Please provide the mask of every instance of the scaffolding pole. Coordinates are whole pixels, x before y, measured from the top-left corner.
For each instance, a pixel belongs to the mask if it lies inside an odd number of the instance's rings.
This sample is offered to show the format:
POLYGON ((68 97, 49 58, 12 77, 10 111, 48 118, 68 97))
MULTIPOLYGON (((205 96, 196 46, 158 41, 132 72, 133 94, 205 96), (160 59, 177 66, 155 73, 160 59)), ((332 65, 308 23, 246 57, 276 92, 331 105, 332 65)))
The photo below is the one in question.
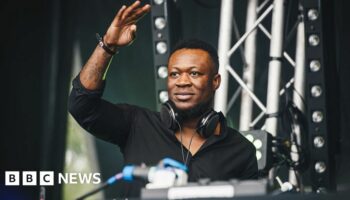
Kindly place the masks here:
MULTIPOLYGON (((245 41, 245 49, 244 56, 246 61, 246 65, 244 66, 243 75, 243 79, 246 83, 247 87, 254 92, 255 74, 256 50, 256 38, 257 30, 255 29, 247 38, 245 41)), ((250 122, 252 121, 253 107, 253 102, 246 90, 242 90, 241 101, 240 119, 239 130, 244 131, 250 130, 250 122)), ((258 3, 258 0, 249 0, 248 2, 246 18, 246 31, 252 28, 257 18, 257 13, 256 11, 258 3)))
MULTIPOLYGON (((270 59, 268 71, 267 99, 266 111, 267 117, 265 121, 265 130, 270 133, 274 136, 277 136, 278 121, 279 105, 279 93, 280 87, 281 71, 283 50, 283 46, 284 36, 283 38, 284 26, 283 20, 284 18, 284 0, 274 0, 273 5, 274 9, 272 15, 271 33, 270 52, 270 59)), ((271 169, 269 174, 270 184, 272 184, 275 177, 275 168, 271 169)))
POLYGON ((293 101, 297 108, 304 113, 305 109, 304 105, 305 93, 305 37, 304 22, 301 18, 301 20, 298 25, 297 34, 296 55, 296 59, 295 57, 296 64, 294 77, 295 83, 294 81, 293 101))
MULTIPOLYGON (((302 13, 299 17, 299 23, 297 28, 296 49, 295 59, 296 63, 294 74, 294 79, 293 102, 296 107, 303 113, 305 112, 304 102, 303 102, 305 95, 305 88, 304 90, 305 82, 305 36, 304 23, 302 13)), ((291 135, 291 138, 295 137, 295 143, 292 143, 291 150, 291 159, 296 162, 300 160, 300 153, 297 147, 301 145, 301 134, 302 134, 300 126, 297 122, 294 126, 295 126, 293 135, 291 135)), ((298 180, 302 178, 297 176, 296 171, 292 169, 289 172, 289 182, 296 186, 300 187, 301 191, 303 189, 298 180)), ((302 12, 302 8, 300 5, 300 9, 302 12)))
POLYGON ((283 34, 284 26, 283 28, 284 10, 284 0, 274 0, 274 7, 272 17, 271 35, 270 52, 270 57, 268 77, 267 94, 267 101, 266 112, 268 116, 265 122, 266 127, 266 131, 270 133, 274 136, 278 135, 277 134, 277 116, 276 116, 279 111, 279 95, 281 74, 281 70, 283 49, 283 34))
POLYGON ((221 85, 217 91, 215 97, 215 101, 214 108, 216 111, 220 111, 226 115, 227 111, 227 104, 228 82, 229 80, 228 73, 225 67, 229 65, 230 57, 227 55, 230 48, 231 42, 232 27, 233 7, 233 0, 222 0, 221 4, 220 21, 219 37, 218 46, 218 51, 219 61, 220 65, 219 72, 221 76, 221 85))

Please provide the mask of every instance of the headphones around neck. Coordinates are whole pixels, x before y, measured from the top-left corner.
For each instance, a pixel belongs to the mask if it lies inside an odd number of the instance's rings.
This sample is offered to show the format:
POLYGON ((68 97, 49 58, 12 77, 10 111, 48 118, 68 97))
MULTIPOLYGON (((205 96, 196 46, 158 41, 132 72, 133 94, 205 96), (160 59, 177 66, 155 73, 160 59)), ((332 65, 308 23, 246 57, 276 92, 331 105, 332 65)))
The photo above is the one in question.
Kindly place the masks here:
MULTIPOLYGON (((223 115, 222 114, 221 112, 217 112, 212 109, 210 109, 210 110, 204 113, 200 118, 196 127, 196 130, 199 135, 205 138, 207 138, 211 136, 214 132, 223 115)), ((170 101, 166 101, 161 108, 160 112, 160 116, 163 123, 170 129, 174 131, 178 129, 182 121, 182 118, 177 111, 176 107, 174 103, 170 101)))

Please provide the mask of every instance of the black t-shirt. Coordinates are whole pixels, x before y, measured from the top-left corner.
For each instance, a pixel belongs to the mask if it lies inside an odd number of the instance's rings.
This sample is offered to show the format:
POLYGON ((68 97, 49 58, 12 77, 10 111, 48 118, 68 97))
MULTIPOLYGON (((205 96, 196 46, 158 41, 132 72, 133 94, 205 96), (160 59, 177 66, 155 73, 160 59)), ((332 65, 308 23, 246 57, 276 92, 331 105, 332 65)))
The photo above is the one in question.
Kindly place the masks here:
MULTIPOLYGON (((149 166, 156 165, 161 160, 167 157, 183 162, 184 158, 182 151, 188 158, 187 165, 189 169, 189 181, 196 181, 201 178, 209 178, 213 180, 246 179, 253 179, 257 178, 258 172, 254 146, 244 137, 238 131, 226 126, 226 120, 221 120, 221 134, 210 136, 200 148, 195 155, 191 155, 185 147, 181 147, 181 143, 176 138, 174 132, 166 127, 162 121, 159 113, 135 106, 126 104, 112 104, 100 98, 102 97, 103 89, 93 91, 85 89, 81 84, 78 77, 73 82, 73 87, 69 101, 69 111, 79 124, 89 132, 95 136, 106 141, 113 143, 119 146, 123 154, 125 164, 132 164, 139 165, 143 163, 149 166)), ((126 191, 126 196, 134 196, 126 191)))

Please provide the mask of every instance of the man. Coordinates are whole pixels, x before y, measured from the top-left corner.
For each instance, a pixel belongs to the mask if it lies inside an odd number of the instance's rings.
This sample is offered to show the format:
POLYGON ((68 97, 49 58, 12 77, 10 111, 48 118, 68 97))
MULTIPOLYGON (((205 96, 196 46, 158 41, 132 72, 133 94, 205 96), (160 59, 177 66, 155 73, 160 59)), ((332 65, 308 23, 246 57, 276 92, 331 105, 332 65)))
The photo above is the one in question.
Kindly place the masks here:
MULTIPOLYGON (((135 23, 150 10, 150 5, 140 6, 140 2, 136 1, 129 7, 124 6, 120 9, 103 38, 73 83, 73 89, 70 96, 69 107, 70 112, 80 125, 95 136, 118 145, 123 153, 125 164, 139 164, 154 165, 164 158, 169 157, 184 163, 189 167, 189 181, 196 181, 201 178, 209 178, 213 180, 244 179, 257 178, 257 164, 255 156, 255 147, 236 131, 226 126, 225 117, 220 113, 215 112, 212 108, 214 95, 220 84, 220 76, 218 72, 218 57, 215 49, 205 42, 194 40, 184 42, 175 47, 169 58, 168 67, 168 91, 170 101, 164 105, 161 112, 155 112, 135 106, 124 104, 118 104, 114 105, 101 98, 104 86, 103 76, 113 53, 118 49, 129 44, 133 41, 136 29, 135 23)), ((131 196, 129 192, 126 196, 131 196)))

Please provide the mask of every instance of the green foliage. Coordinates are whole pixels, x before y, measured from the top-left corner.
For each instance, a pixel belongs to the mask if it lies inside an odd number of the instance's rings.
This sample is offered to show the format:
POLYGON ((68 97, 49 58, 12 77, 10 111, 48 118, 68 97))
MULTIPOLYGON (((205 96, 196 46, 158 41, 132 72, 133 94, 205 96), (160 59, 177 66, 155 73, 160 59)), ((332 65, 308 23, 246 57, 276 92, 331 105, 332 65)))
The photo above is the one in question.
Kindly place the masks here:
MULTIPOLYGON (((94 152, 95 148, 94 144, 91 139, 91 136, 83 130, 68 113, 67 128, 67 135, 65 159, 64 173, 98 173, 99 171, 97 168, 94 152)), ((63 184, 63 199, 68 200, 75 199, 86 193, 99 186, 94 184, 63 184)), ((103 196, 100 192, 86 199, 103 199, 103 196)))

